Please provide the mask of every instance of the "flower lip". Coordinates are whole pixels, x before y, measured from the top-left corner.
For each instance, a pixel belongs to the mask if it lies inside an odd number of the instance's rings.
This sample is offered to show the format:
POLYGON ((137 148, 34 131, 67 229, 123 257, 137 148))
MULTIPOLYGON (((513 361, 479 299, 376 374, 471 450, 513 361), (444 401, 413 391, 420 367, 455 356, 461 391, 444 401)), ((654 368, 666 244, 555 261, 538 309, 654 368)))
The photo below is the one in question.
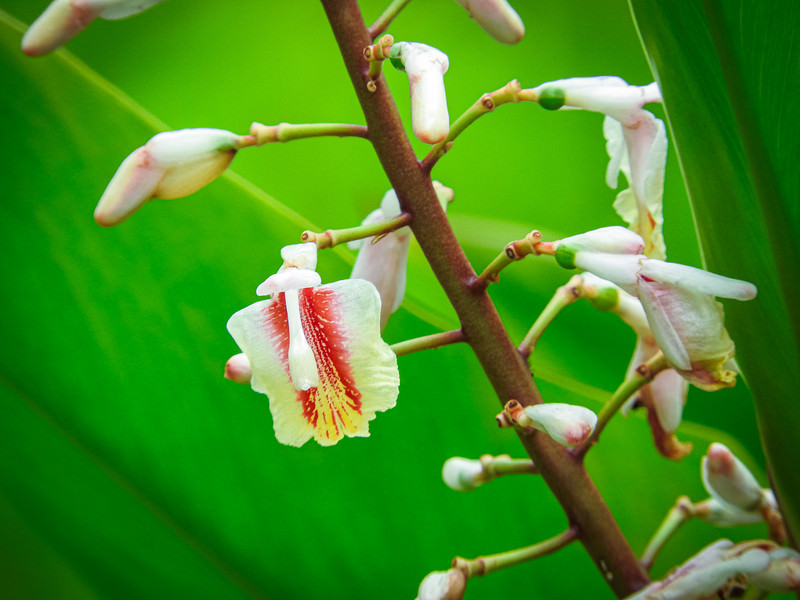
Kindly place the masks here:
POLYGON ((259 285, 256 290, 256 294, 260 296, 273 296, 280 292, 305 288, 318 287, 321 283, 321 277, 317 272, 310 270, 291 267, 283 269, 277 273, 272 275, 259 285))
POLYGON ((644 277, 663 284, 668 284, 719 297, 741 300, 749 300, 755 298, 757 294, 756 286, 748 282, 727 277, 685 265, 667 262, 655 259, 648 259, 642 263, 640 274, 644 277))

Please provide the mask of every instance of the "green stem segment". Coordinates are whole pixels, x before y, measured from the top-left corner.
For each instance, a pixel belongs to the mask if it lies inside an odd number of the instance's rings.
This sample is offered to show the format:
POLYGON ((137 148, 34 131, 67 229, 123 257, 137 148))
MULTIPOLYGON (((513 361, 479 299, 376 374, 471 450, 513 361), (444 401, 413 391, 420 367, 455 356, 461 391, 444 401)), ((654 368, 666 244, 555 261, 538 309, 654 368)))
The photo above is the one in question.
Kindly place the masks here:
POLYGON ((390 4, 373 24, 368 28, 368 35, 370 39, 374 39, 386 30, 394 19, 406 6, 411 0, 393 0, 390 4))
POLYGON ((477 279, 473 282, 472 287, 476 290, 481 290, 486 288, 489 284, 499 282, 499 273, 506 267, 512 263, 518 261, 531 254, 539 254, 542 243, 542 235, 539 231, 533 230, 521 240, 516 240, 507 244, 504 249, 484 270, 477 279))
POLYGON ((694 507, 690 500, 687 496, 681 496, 670 510, 664 520, 654 534, 644 552, 641 559, 641 563, 644 568, 649 571, 652 567, 658 554, 665 544, 686 521, 694 516, 694 507))
MULTIPOLYGON (((453 232, 438 200, 429 174, 417 160, 394 101, 381 74, 375 92, 369 92, 363 84, 369 68, 362 51, 371 42, 356 0, 321 0, 344 60, 354 90, 365 116, 372 144, 403 210, 414 216, 410 226, 424 254, 460 320, 465 339, 470 345, 494 389, 502 406, 513 397, 525 406, 543 402, 527 365, 518 352, 487 292, 471 287, 477 277, 453 232)), ((570 523, 579 533, 578 537, 616 595, 624 598, 646 585, 649 580, 611 513, 582 463, 568 450, 543 434, 519 428, 516 432, 540 473, 563 508, 570 523)))
POLYGON ((391 348, 397 356, 400 356, 424 350, 433 349, 447 345, 464 341, 464 333, 460 330, 455 330, 421 337, 408 340, 391 345, 391 348))
POLYGON ((423 161, 423 167, 426 171, 430 171, 437 161, 449 151, 456 137, 479 118, 485 114, 491 112, 498 106, 508 103, 516 103, 520 101, 519 94, 522 88, 517 80, 513 80, 501 88, 493 92, 484 94, 453 123, 445 140, 434 145, 423 161))
POLYGON ((553 553, 563 548, 578 539, 577 528, 571 527, 560 534, 545 541, 526 547, 498 554, 484 556, 469 560, 459 557, 453 560, 452 567, 462 571, 467 578, 479 576, 484 576, 499 570, 515 566, 553 553))
POLYGON ((268 126, 256 122, 251 125, 250 133, 255 139, 255 145, 259 146, 270 143, 291 141, 296 139, 331 136, 338 137, 354 137, 369 138, 368 130, 365 126, 337 123, 322 123, 298 124, 282 123, 278 125, 268 126))
POLYGON ((640 366, 628 377, 624 380, 598 414, 598 422, 592 434, 583 445, 576 452, 577 456, 582 457, 598 440, 604 428, 612 418, 635 392, 652 381, 657 374, 669 367, 664 356, 661 352, 657 352, 650 360, 640 366))
POLYGON ((528 359, 535 349, 536 345, 546 329, 560 312, 565 308, 581 298, 583 280, 580 275, 574 275, 567 284, 559 287, 551 299, 540 314, 520 345, 518 350, 524 358, 528 359))
POLYGON ((340 244, 375 236, 379 239, 389 233, 408 225, 411 220, 411 215, 407 213, 402 213, 396 217, 376 223, 338 230, 329 230, 319 233, 308 230, 304 231, 301 237, 302 242, 315 242, 319 249, 329 248, 340 244))

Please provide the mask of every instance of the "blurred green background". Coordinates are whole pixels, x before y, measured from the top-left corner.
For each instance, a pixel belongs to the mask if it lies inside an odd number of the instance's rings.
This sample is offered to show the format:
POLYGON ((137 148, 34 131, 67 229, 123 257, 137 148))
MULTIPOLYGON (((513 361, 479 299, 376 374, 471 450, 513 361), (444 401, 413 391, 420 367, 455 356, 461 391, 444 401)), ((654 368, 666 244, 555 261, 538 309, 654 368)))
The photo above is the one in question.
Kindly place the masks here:
MULTIPOLYGON (((122 159, 161 129, 218 127, 245 134, 251 122, 364 122, 320 6, 316 4, 170 0, 130 20, 95 23, 63 52, 34 60, 19 53, 20 31, 3 19, 0 103, 5 141, 0 152, 5 184, 0 214, 2 298, 0 504, 0 573, 7 598, 412 598, 425 573, 447 567, 454 554, 470 557, 534 543, 559 532, 566 523, 542 481, 525 477, 502 479, 471 494, 453 493, 440 482, 441 464, 451 455, 522 454, 515 436, 493 424, 499 405, 467 347, 452 347, 399 359, 402 382, 397 408, 377 416, 368 439, 346 439, 333 448, 280 446, 274 439, 266 398, 221 378, 222 366, 237 349, 224 328, 230 314, 255 300, 254 287, 279 266, 278 249, 307 229, 354 226, 379 203, 388 184, 366 141, 355 139, 305 140, 239 152, 228 175, 188 199, 154 202, 118 228, 103 231, 90 218, 97 200, 122 159)), ((478 271, 508 242, 537 227, 553 238, 619 222, 611 206, 617 191, 606 188, 602 115, 579 112, 551 114, 534 105, 510 105, 484 117, 462 135, 433 174, 456 192, 450 221, 478 271)), ((453 0, 416 0, 388 30, 397 40, 424 41, 449 53, 448 102, 452 119, 481 95, 517 77, 525 88, 562 77, 614 74, 640 85, 652 80, 624 1, 516 2, 528 33, 517 47, 502 47, 482 32, 453 0)), ((759 473, 762 461, 748 391, 741 385, 712 395, 692 389, 679 436, 695 443, 695 451, 679 465, 657 457, 643 418, 617 419, 589 460, 590 471, 638 552, 679 494, 703 498, 699 460, 711 439, 729 443, 759 473)), ((595 410, 622 379, 634 337, 617 319, 579 303, 566 311, 545 335, 532 364, 546 400, 582 403, 595 410)), ((466 598, 612 596, 582 550, 576 545, 560 554, 470 583, 466 598)), ((491 291, 512 336, 520 340, 554 290, 570 276, 544 258, 513 265, 491 291)), ((406 305, 392 319, 383 336, 390 343, 457 325, 454 316, 417 248, 412 248, 406 305)), ((665 194, 666 240, 670 260, 699 266, 699 253, 677 161, 669 155, 665 194)), ((759 527, 720 532, 694 522, 679 533, 656 565, 656 575, 722 535, 743 539, 764 535, 759 527)), ((347 277, 353 256, 344 251, 321 253, 319 269, 324 282, 347 277)), ((44 2, 0 0, 0 8, 28 24, 46 7, 44 2)), ((386 77, 405 119, 409 113, 406 75, 389 69, 386 77)), ((381 13, 383 2, 361 2, 367 22, 381 13)))

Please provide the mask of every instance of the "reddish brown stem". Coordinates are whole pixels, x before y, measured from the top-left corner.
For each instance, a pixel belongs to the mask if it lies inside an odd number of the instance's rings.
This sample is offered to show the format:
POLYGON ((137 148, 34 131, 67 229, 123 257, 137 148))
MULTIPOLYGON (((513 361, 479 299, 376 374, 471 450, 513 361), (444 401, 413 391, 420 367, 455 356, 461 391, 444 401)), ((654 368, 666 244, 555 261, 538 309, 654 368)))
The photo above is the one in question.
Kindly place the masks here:
MULTIPOLYGON (((321 0, 326 12, 365 117, 375 151, 399 199, 402 209, 413 216, 411 227, 425 255, 460 319, 464 334, 491 382, 502 404, 513 397, 525 406, 542 401, 529 369, 509 337, 495 307, 484 289, 471 287, 476 275, 453 233, 436 197, 431 180, 414 154, 395 104, 382 75, 376 81, 376 90, 370 93, 364 84, 368 76, 369 67, 362 50, 371 42, 356 0, 321 0)), ((644 586, 648 579, 600 494, 588 475, 581 461, 544 434, 535 431, 525 432, 519 430, 520 439, 545 480, 565 511, 571 525, 577 528, 581 541, 617 597, 626 596, 644 586)))

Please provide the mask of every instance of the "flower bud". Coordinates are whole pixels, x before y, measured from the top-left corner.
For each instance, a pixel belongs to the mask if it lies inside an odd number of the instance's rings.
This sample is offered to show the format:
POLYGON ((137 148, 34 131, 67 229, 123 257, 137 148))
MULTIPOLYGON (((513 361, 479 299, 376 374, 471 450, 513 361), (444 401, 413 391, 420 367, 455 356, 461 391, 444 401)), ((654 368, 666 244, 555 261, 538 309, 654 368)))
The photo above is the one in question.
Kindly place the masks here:
POLYGON ((94 214, 95 219, 100 226, 109 227, 122 223, 148 201, 155 198, 172 199, 190 195, 214 180, 227 169, 239 147, 247 144, 248 136, 240 136, 224 130, 214 129, 186 129, 157 134, 144 146, 136 150, 124 160, 101 197, 94 214))
POLYGON ((26 32, 22 41, 22 51, 29 56, 41 56, 50 52, 67 43, 98 17, 110 20, 120 19, 142 12, 163 0, 54 0, 36 20, 26 32))
POLYGON ((418 593, 417 600, 462 600, 466 586, 466 577, 461 570, 451 569, 447 571, 438 571, 428 574, 423 580, 420 585, 418 593))
POLYGON ((581 250, 615 254, 627 254, 634 255, 641 254, 645 247, 644 240, 636 233, 626 228, 619 226, 607 226, 565 238, 556 243, 556 247, 565 247, 577 251, 581 250))
POLYGON ((735 455, 724 445, 720 443, 712 443, 702 461, 702 477, 704 485, 713 498, 747 512, 757 511, 764 500, 764 493, 753 475, 735 455))
POLYGON ((448 56, 437 49, 425 44, 409 42, 398 42, 392 45, 391 55, 394 64, 406 72, 409 78, 412 116, 412 128, 415 136, 424 143, 435 144, 444 140, 449 132, 449 118, 443 77, 449 66, 448 56))
POLYGON ((480 27, 496 40, 505 44, 515 44, 523 38, 525 33, 524 24, 517 13, 506 0, 455 0, 463 6, 480 27))
POLYGON ((231 357, 227 362, 225 366, 224 377, 236 383, 243 384, 247 384, 251 383, 252 371, 248 357, 243 353, 239 353, 231 357))
POLYGON ((466 492, 472 491, 484 483, 483 474, 483 466, 480 460, 471 460, 460 457, 453 457, 445 461, 442 472, 442 477, 446 485, 455 491, 466 492))
POLYGON ((770 565, 766 570, 752 574, 747 578, 751 584, 762 590, 777 593, 787 593, 800 591, 800 553, 793 549, 782 547, 777 547, 769 551, 770 565))
POLYGON ((577 446, 587 440, 594 430, 597 423, 597 415, 590 410, 580 406, 561 403, 544 403, 525 407, 517 419, 518 423, 522 426, 535 428, 546 433, 560 444, 570 448, 577 446))

